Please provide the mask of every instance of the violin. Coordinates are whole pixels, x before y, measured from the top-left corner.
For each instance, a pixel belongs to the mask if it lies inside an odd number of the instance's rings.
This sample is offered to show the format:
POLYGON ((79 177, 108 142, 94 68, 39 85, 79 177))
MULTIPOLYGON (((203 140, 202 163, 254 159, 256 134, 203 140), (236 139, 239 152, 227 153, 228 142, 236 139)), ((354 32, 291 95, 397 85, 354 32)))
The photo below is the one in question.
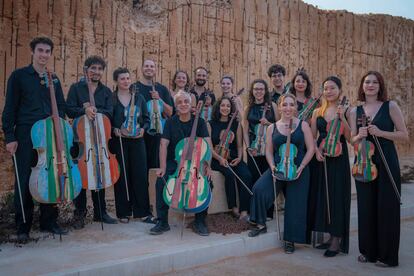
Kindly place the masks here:
MULTIPOLYGON (((326 155, 324 156, 332 157, 336 157, 342 154, 342 145, 340 141, 340 138, 344 130, 344 126, 341 122, 339 113, 337 113, 334 120, 330 121, 327 125, 326 130, 327 128, 327 135, 322 141, 319 146, 320 151, 326 155)), ((340 103, 340 106, 346 106, 348 101, 344 95, 340 103)))
POLYGON ((137 94, 138 90, 137 85, 134 85, 133 89, 131 92, 131 98, 130 103, 127 108, 126 106, 125 113, 125 118, 126 118, 122 125, 120 130, 122 135, 126 137, 136 137, 140 134, 141 130, 140 126, 138 122, 138 118, 140 114, 139 108, 135 105, 135 97, 137 94))
MULTIPOLYGON (((148 134, 153 136, 158 134, 162 134, 164 127, 165 123, 165 119, 162 116, 164 109, 163 101, 159 99, 152 99, 147 102, 147 107, 150 118, 150 126, 148 130, 148 134)), ((154 82, 152 82, 152 91, 156 91, 154 82)))
POLYGON ((54 85, 58 80, 54 80, 50 71, 46 71, 44 78, 44 82, 49 89, 51 102, 52 115, 45 119, 37 121, 33 126, 31 130, 31 139, 33 144, 33 148, 36 149, 38 156, 38 163, 32 170, 29 181, 29 189, 34 199, 41 203, 58 203, 66 201, 70 201, 77 197, 82 188, 81 176, 77 165, 73 163, 70 153, 73 141, 73 134, 71 126, 63 119, 59 117, 54 85))
POLYGON ((306 103, 300 112, 299 111, 298 118, 299 120, 308 121, 311 116, 312 116, 313 112, 318 105, 323 94, 322 91, 320 91, 317 98, 311 98, 306 101, 306 103))
MULTIPOLYGON (((108 148, 108 142, 111 137, 111 123, 109 118, 105 115, 97 112, 95 118, 91 120, 85 115, 75 119, 73 127, 76 131, 80 148, 80 152, 78 158, 78 164, 82 178, 83 188, 91 190, 98 190, 106 188, 116 183, 120 175, 118 162, 114 154, 111 153, 108 148)), ((88 87, 89 95, 89 105, 96 108, 95 104, 93 88, 87 73, 87 68, 84 68, 84 79, 88 87)))
POLYGON ((230 144, 234 141, 235 137, 235 133, 232 131, 230 129, 232 125, 234 120, 237 116, 238 114, 238 110, 236 110, 231 117, 231 118, 226 129, 221 130, 220 135, 220 141, 218 145, 216 145, 214 149, 217 154, 227 160, 228 160, 230 156, 230 152, 229 148, 230 144))
MULTIPOLYGON (((355 161, 352 168, 352 174, 357 181, 364 182, 368 182, 372 181, 376 179, 378 175, 377 167, 372 161, 372 156, 375 151, 375 147, 373 143, 369 141, 365 137, 361 139, 360 143, 354 145, 355 161)), ((362 127, 366 127, 368 123, 368 119, 364 113, 359 120, 362 126, 362 127)))
MULTIPOLYGON (((250 148, 256 150, 257 153, 256 156, 264 156, 265 154, 265 146, 266 134, 267 126, 260 123, 255 126, 254 130, 255 136, 256 134, 255 140, 251 142, 250 148)), ((266 113, 269 109, 269 104, 266 103, 264 106, 261 119, 265 119, 266 113)))
MULTIPOLYGON (((291 135, 293 127, 293 119, 290 120, 288 127, 287 141, 279 147, 280 162, 276 165, 274 174, 276 179, 284 181, 291 181, 297 179, 297 167, 294 161, 297 155, 298 150, 296 145, 291 143, 291 135)), ((275 127, 277 127, 276 125, 275 123, 275 127)))
POLYGON ((205 121, 207 121, 211 120, 212 108, 212 101, 211 97, 207 94, 205 98, 204 105, 202 109, 201 116, 205 121))
POLYGON ((196 133, 200 112, 203 104, 201 100, 197 106, 196 113, 190 136, 179 141, 175 149, 176 154, 175 159, 178 165, 174 174, 169 177, 163 191, 163 198, 167 205, 176 210, 184 211, 184 213, 197 213, 206 209, 209 205, 211 201, 211 191, 208 179, 203 173, 205 167, 211 159, 212 155, 208 142, 204 138, 196 137, 196 133))

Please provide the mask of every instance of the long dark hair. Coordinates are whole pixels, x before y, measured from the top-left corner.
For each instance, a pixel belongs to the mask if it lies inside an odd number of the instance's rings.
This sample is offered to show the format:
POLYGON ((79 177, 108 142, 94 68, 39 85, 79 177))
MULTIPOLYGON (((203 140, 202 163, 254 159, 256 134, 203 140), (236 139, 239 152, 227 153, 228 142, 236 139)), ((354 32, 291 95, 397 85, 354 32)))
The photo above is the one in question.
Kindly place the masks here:
POLYGON ((183 70, 177 70, 174 75, 172 81, 172 83, 171 83, 173 91, 175 91, 177 87, 175 81, 177 77, 178 74, 180 73, 184 73, 186 75, 187 81, 186 85, 185 85, 184 89, 187 93, 189 91, 190 81, 189 76, 187 72, 183 70))
POLYGON ((366 77, 370 75, 375 75, 380 85, 377 97, 377 100, 384 102, 388 100, 388 96, 386 87, 385 86, 384 78, 383 77, 379 72, 375 71, 368 71, 362 78, 360 84, 358 92, 358 100, 360 101, 364 101, 366 100, 365 95, 363 88, 363 84, 365 80, 366 77))
POLYGON ((220 110, 220 106, 223 100, 227 100, 230 102, 231 108, 229 116, 230 116, 234 113, 236 109, 235 105, 231 99, 232 98, 230 98, 226 96, 222 96, 222 97, 218 99, 215 103, 212 108, 212 120, 215 121, 219 121, 221 117, 220 110))
POLYGON ((253 88, 256 83, 260 83, 264 85, 265 89, 264 99, 264 103, 266 103, 270 105, 271 107, 271 99, 268 85, 266 81, 262 79, 255 79, 251 84, 249 89, 248 102, 248 107, 246 111, 246 118, 251 108, 255 103, 255 98, 253 94, 253 88))
POLYGON ((300 76, 307 82, 307 86, 305 90, 304 94, 306 98, 310 98, 312 93, 312 85, 308 75, 307 74, 303 69, 300 69, 296 72, 291 81, 290 92, 291 93, 296 96, 296 91, 294 87, 295 85, 295 81, 298 76, 300 76))

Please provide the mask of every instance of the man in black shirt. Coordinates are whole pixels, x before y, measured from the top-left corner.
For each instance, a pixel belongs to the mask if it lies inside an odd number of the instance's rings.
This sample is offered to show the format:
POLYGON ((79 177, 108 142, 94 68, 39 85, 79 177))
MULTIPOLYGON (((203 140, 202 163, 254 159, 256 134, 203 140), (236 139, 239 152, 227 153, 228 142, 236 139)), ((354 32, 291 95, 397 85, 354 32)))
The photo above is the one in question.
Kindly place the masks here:
MULTIPOLYGON (((87 73, 90 79, 94 92, 95 107, 90 106, 89 92, 87 83, 84 79, 71 85, 68 95, 67 102, 67 116, 74 119, 84 115, 91 119, 95 118, 96 113, 101 113, 107 116, 111 119, 113 111, 112 94, 111 90, 100 81, 102 77, 106 64, 104 60, 98 56, 90 56, 85 61, 84 66, 87 67, 87 73)), ((116 224, 117 220, 109 216, 106 211, 105 194, 105 190, 103 189, 99 191, 91 191, 94 209, 94 221, 101 221, 101 211, 102 213, 102 222, 112 224, 116 224)), ((86 190, 84 188, 74 201, 75 205, 75 229, 80 229, 84 227, 84 218, 86 215, 86 190)), ((75 145, 73 153, 76 157, 78 155, 79 149, 75 145)))
MULTIPOLYGON (((154 119, 152 100, 160 100, 162 104, 162 111, 161 118, 163 122, 172 115, 173 111, 171 97, 169 91, 165 86, 155 81, 156 67, 155 61, 149 59, 145 59, 142 65, 142 71, 143 79, 135 84, 138 88, 139 93, 143 96, 147 103, 150 120, 154 119)), ((161 133, 156 133, 147 131, 144 135, 144 139, 146 146, 148 169, 153 168, 159 168, 159 148, 161 136, 161 133)))
MULTIPOLYGON (((178 165, 175 159, 175 152, 177 144, 183 139, 190 136, 194 118, 191 114, 191 95, 185 92, 178 92, 174 97, 175 106, 179 115, 175 115, 167 121, 162 136, 160 148, 160 168, 157 173, 158 178, 156 184, 156 205, 158 220, 157 225, 150 230, 150 234, 158 235, 170 230, 168 222, 168 211, 169 207, 165 202, 163 196, 163 191, 168 177, 174 173, 178 165)), ((193 229, 198 235, 207 236, 209 233, 205 221, 207 214, 207 209, 195 215, 195 221, 193 225, 193 229)), ((197 137, 204 137, 207 141, 211 151, 212 149, 211 141, 205 120, 199 119, 196 134, 197 137)), ((210 178, 210 164, 204 164, 201 173, 206 175, 206 177, 210 178)))
POLYGON ((268 70, 268 75, 271 80, 271 82, 273 86, 273 88, 271 92, 271 100, 277 104, 279 97, 284 93, 288 91, 289 87, 289 85, 285 86, 285 82, 286 70, 282 65, 278 64, 273 64, 268 70))
MULTIPOLYGON (((196 99, 196 103, 192 103, 194 108, 198 102, 200 100, 204 102, 206 108, 211 108, 214 103, 215 103, 216 99, 214 94, 213 91, 207 89, 206 86, 207 81, 208 77, 208 71, 205 67, 199 66, 201 67, 197 67, 194 71, 195 77, 195 85, 191 88, 190 93, 194 95, 196 99)), ((200 116, 203 117, 204 119, 204 116, 200 116)))
MULTIPOLYGON (((35 159, 35 155, 30 135, 31 129, 34 123, 50 116, 52 112, 50 94, 41 75, 45 73, 47 64, 52 54, 53 48, 53 43, 48 37, 37 37, 31 41, 30 45, 32 54, 32 64, 14 71, 9 78, 7 84, 6 100, 2 116, 2 127, 5 135, 6 149, 9 153, 16 156, 16 165, 19 173, 20 185, 22 196, 22 203, 19 199, 18 181, 15 182, 15 192, 14 196, 15 212, 15 218, 17 229, 17 236, 19 241, 25 243, 28 239, 33 217, 33 200, 29 190, 29 180, 31 172, 31 167, 35 159), (25 215, 26 222, 22 219, 25 215), (22 210, 22 204, 24 209, 24 215, 22 210)), ((56 234, 65 234, 68 232, 57 225, 58 210, 55 204, 40 204, 40 229, 46 231, 56 234)), ((64 118, 65 102, 60 82, 56 76, 55 91, 59 115, 64 118)))

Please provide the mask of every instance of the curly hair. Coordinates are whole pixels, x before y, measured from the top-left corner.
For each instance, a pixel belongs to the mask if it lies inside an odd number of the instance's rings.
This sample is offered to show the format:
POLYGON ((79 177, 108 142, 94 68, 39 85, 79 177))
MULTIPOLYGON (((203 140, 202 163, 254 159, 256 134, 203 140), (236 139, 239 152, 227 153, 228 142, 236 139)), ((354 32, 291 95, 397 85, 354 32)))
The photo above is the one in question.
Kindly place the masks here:
POLYGON ((236 109, 235 105, 233 102, 230 97, 225 96, 220 97, 215 103, 212 108, 212 120, 217 121, 219 121, 221 117, 220 110, 220 106, 223 101, 224 100, 228 100, 230 103, 231 107, 230 111, 230 115, 235 113, 236 109))

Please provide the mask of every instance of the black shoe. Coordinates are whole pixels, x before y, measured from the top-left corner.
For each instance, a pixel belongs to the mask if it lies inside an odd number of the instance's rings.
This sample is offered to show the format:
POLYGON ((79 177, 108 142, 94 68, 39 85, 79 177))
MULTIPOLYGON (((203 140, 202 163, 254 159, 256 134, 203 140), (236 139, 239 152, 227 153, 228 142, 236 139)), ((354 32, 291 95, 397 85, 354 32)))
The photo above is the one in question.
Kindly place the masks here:
POLYGON ((146 217, 144 218, 146 219, 141 218, 141 222, 151 224, 157 224, 157 220, 158 222, 157 218, 153 217, 155 216, 149 215, 146 217))
POLYGON ((285 241, 284 248, 286 254, 290 254, 294 253, 295 249, 294 243, 292 242, 285 241))
POLYGON ((40 231, 43 232, 49 232, 53 234, 60 235, 67 235, 69 230, 61 228, 55 221, 55 223, 51 223, 49 226, 45 227, 40 227, 40 231))
POLYGON ((324 252, 324 256, 327 257, 334 257, 340 252, 338 251, 332 251, 328 249, 324 252))
POLYGON ((209 234, 208 228, 207 228, 206 224, 202 221, 194 221, 193 226, 193 231, 197 234, 201 236, 208 236, 209 234))
POLYGON ((266 233, 267 233, 267 227, 265 226, 262 228, 257 227, 251 230, 248 234, 249 237, 255 237, 261 234, 266 233))
POLYGON ((74 218, 73 227, 75 230, 79 230, 85 227, 85 223, 84 218, 83 216, 77 216, 77 214, 74 218))
POLYGON ((21 233, 17 234, 17 243, 24 244, 26 244, 29 240, 30 238, 28 233, 21 233))
POLYGON ((323 243, 315 247, 317 249, 325 250, 329 248, 330 244, 331 243, 323 243))
POLYGON ((118 222, 118 221, 107 214, 107 213, 103 213, 102 216, 102 221, 99 216, 94 216, 94 221, 102 222, 108 224, 117 224, 118 222))
POLYGON ((164 233, 165 232, 170 230, 170 227, 168 223, 159 220, 156 225, 152 228, 150 230, 150 234, 153 235, 160 235, 164 233))

